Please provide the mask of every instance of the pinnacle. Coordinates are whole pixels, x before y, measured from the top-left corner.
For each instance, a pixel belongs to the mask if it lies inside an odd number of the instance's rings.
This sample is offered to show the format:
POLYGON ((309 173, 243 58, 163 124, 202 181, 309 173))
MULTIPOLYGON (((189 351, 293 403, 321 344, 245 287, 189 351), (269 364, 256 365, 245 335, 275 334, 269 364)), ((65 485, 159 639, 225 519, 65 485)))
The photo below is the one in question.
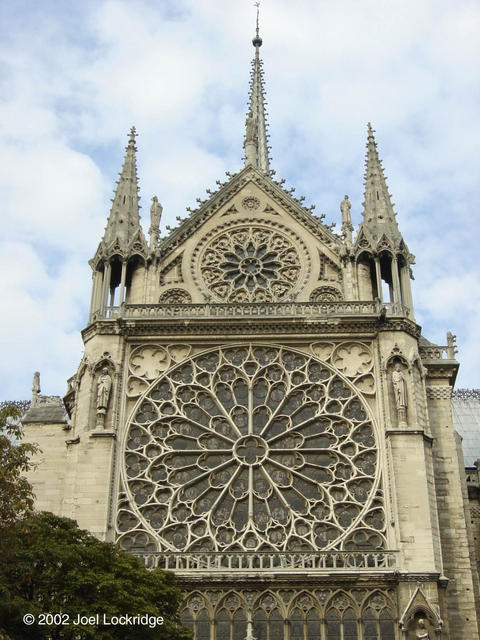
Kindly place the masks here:
POLYGON ((126 250, 129 243, 137 233, 141 233, 139 210, 139 199, 137 175, 135 138, 137 134, 135 127, 131 127, 128 137, 128 142, 122 167, 116 187, 103 239, 104 244, 109 246, 115 241, 119 241, 120 245, 126 250))
POLYGON ((255 56, 251 63, 252 69, 250 76, 249 98, 247 110, 246 127, 246 131, 244 140, 245 158, 245 166, 253 166, 260 170, 263 174, 269 174, 269 148, 267 144, 267 131, 265 101, 265 92, 263 84, 263 78, 264 76, 262 68, 263 64, 259 56, 259 48, 262 44, 262 40, 259 35, 259 1, 256 4, 257 9, 256 34, 253 43, 255 47, 255 56))
POLYGON ((368 226, 370 232, 377 240, 384 234, 391 238, 397 238, 401 237, 396 220, 396 215, 393 210, 393 205, 391 201, 391 196, 388 190, 382 163, 378 154, 377 144, 374 135, 374 130, 370 121, 367 126, 368 133, 367 140, 367 151, 365 165, 364 183, 365 185, 364 200, 363 207, 364 225, 368 226))

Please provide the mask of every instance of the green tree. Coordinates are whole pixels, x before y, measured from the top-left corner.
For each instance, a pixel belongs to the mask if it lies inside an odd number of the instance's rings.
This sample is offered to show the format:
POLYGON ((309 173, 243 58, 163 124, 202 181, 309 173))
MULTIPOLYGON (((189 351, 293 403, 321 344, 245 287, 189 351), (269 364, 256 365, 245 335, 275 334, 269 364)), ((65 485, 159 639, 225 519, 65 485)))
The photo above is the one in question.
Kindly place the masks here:
POLYGON ((0 625, 12 640, 62 639, 81 640, 93 638, 101 640, 179 640, 191 638, 190 631, 178 625, 176 614, 181 598, 180 592, 174 585, 174 575, 158 570, 148 571, 137 558, 116 548, 113 544, 101 542, 86 531, 79 529, 74 521, 45 512, 30 515, 26 520, 18 522, 13 526, 17 542, 14 551, 4 555, 1 572, 2 582, 8 586, 9 599, 0 605, 0 625), (111 621, 114 616, 126 616, 150 615, 150 625, 143 623, 104 626, 103 620, 111 621), (68 625, 56 620, 46 619, 47 625, 39 625, 40 614, 63 614, 68 625), (21 620, 26 613, 33 614, 36 622, 28 627, 21 620), (98 616, 98 620, 75 624, 78 616, 98 616), (156 617, 163 617, 163 624, 153 624, 156 617))
POLYGON ((21 442, 20 418, 23 407, 16 403, 0 404, 0 640, 55 640, 59 639, 84 640, 92 638, 103 640, 182 640, 191 638, 190 632, 177 624, 176 613, 182 596, 174 584, 173 575, 158 570, 148 571, 138 559, 117 549, 113 544, 101 542, 86 531, 79 529, 74 521, 47 512, 33 513, 34 494, 31 486, 23 475, 33 467, 29 457, 39 451, 36 445, 21 442), (105 626, 102 620, 112 621, 112 616, 123 616, 149 615, 149 624, 121 624, 105 626), (58 619, 45 618, 46 625, 40 625, 39 614, 61 613, 70 624, 61 624, 58 619), (74 624, 78 616, 97 616, 99 621, 74 624), (24 625, 23 616, 31 613, 35 618, 35 624, 24 625), (164 624, 154 624, 153 618, 163 617, 164 624))
POLYGON ((23 412, 19 403, 2 403, 0 410, 0 534, 6 535, 11 526, 31 513, 33 506, 34 496, 32 488, 23 474, 32 468, 32 464, 30 460, 31 455, 38 452, 38 447, 33 444, 19 442, 21 438, 20 418, 23 412))

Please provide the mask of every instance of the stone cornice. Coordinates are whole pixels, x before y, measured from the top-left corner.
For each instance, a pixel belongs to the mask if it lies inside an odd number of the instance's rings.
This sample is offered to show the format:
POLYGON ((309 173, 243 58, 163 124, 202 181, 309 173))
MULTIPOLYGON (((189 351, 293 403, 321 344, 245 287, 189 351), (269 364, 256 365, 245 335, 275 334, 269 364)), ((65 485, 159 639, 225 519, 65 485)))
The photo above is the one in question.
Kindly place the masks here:
MULTIPOLYGON (((306 571, 302 573, 282 574, 271 573, 267 575, 261 575, 254 573, 239 576, 233 571, 218 575, 209 575, 205 572, 197 576, 184 576, 174 572, 176 579, 176 585, 181 589, 193 590, 201 586, 203 590, 207 587, 238 588, 240 582, 243 587, 264 589, 275 584, 275 588, 322 588, 330 588, 334 587, 343 588, 367 588, 371 591, 375 588, 382 588, 395 586, 399 583, 398 572, 392 571, 383 573, 374 571, 362 574, 354 571, 342 574, 332 573, 314 574, 306 571)), ((422 581, 416 576, 414 582, 422 581)), ((430 578, 426 582, 436 578, 430 578)))
POLYGON ((345 316, 316 315, 306 316, 297 315, 283 316, 267 316, 228 316, 186 317, 182 316, 165 318, 147 317, 130 318, 118 316, 114 319, 98 320, 87 327, 82 333, 85 343, 97 334, 104 335, 121 335, 126 337, 169 336, 218 336, 222 334, 229 339, 274 335, 277 337, 298 335, 315 337, 319 336, 346 337, 350 335, 375 337, 380 331, 402 331, 414 337, 418 337, 418 326, 413 322, 404 318, 395 318, 381 322, 375 314, 345 316))

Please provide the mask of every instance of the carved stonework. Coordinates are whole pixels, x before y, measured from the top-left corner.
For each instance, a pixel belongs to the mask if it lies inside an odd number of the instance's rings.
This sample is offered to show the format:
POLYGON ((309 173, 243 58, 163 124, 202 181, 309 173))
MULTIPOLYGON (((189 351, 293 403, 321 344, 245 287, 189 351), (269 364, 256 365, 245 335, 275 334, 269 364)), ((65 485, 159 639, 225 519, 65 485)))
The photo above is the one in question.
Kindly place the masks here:
POLYGON ((286 233, 283 228, 273 229, 264 225, 236 226, 218 234, 202 249, 199 260, 200 276, 209 292, 214 298, 223 302, 258 302, 284 300, 297 289, 309 263, 308 253, 299 240, 290 233, 286 233), (300 255, 303 259, 303 267, 300 255))
POLYGON ((427 386, 426 389, 428 399, 437 400, 450 400, 452 393, 452 388, 449 386, 427 386))
POLYGON ((407 385, 406 379, 401 367, 400 363, 397 362, 394 366, 391 377, 393 388, 395 404, 398 416, 398 422, 400 427, 406 426, 406 415, 408 402, 407 385))
POLYGON ((32 399, 31 406, 33 407, 37 405, 38 399, 38 395, 39 395, 41 391, 40 384, 40 372, 36 371, 38 372, 34 372, 32 384, 32 399))
POLYGON ((323 301, 332 302, 337 301, 342 299, 341 293, 336 287, 326 286, 322 286, 316 288, 310 295, 310 300, 314 302, 319 302, 323 301))
POLYGON ((191 303, 192 299, 190 294, 186 290, 178 288, 169 289, 162 294, 159 299, 159 303, 166 304, 186 304, 191 303))
POLYGON ((112 378, 107 367, 103 367, 100 374, 97 379, 96 390, 96 429, 103 429, 105 426, 105 418, 109 405, 112 386, 112 378))
POLYGON ((258 210, 260 206, 260 200, 257 198, 253 196, 248 196, 243 199, 241 204, 244 210, 249 211, 258 210))
MULTIPOLYGON (((378 495, 379 471, 374 422, 364 401, 347 379, 315 357, 286 348, 271 346, 244 346, 218 348, 192 356, 180 352, 181 364, 168 368, 175 346, 166 347, 142 346, 132 352, 131 365, 135 380, 159 376, 137 403, 131 415, 124 442, 124 481, 129 503, 119 516, 118 531, 121 547, 133 545, 127 522, 139 523, 157 540, 157 549, 196 552, 242 550, 303 551, 322 549, 383 549, 385 544, 382 498, 378 495), (251 498, 253 511, 246 509, 251 498)), ((362 344, 348 343, 345 348, 354 363, 352 369, 365 375, 367 352, 362 344)))
POLYGON ((283 639, 286 620, 290 629, 289 638, 323 638, 324 623, 329 630, 336 629, 335 638, 359 637, 348 632, 361 627, 363 637, 395 640, 395 602, 384 592, 368 590, 356 590, 360 598, 352 598, 352 592, 346 590, 336 591, 333 596, 329 589, 289 589, 261 591, 244 590, 240 587, 236 590, 208 590, 204 594, 198 591, 188 592, 180 610, 182 624, 192 630, 196 638, 211 638, 210 631, 216 628, 216 637, 223 639, 232 637, 244 640, 248 638, 260 638, 283 639))

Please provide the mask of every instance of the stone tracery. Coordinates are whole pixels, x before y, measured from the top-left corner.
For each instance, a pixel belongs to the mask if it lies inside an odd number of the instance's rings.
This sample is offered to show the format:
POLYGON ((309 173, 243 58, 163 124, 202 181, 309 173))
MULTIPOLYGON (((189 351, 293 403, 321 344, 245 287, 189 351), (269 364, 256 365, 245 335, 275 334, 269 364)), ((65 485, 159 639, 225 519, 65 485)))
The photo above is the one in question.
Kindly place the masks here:
POLYGON ((201 277, 209 292, 222 301, 235 302, 254 302, 273 301, 285 299, 298 285, 302 268, 297 243, 288 235, 279 229, 274 230, 258 225, 254 227, 250 226, 236 226, 232 229, 226 230, 209 241, 200 259, 201 277))
POLYGON ((384 521, 381 497, 375 497, 378 477, 374 427, 365 405, 353 388, 335 369, 314 357, 286 348, 266 346, 240 346, 212 350, 195 356, 173 367, 155 382, 137 405, 125 441, 124 474, 131 505, 120 512, 118 524, 122 547, 131 547, 133 537, 142 529, 156 539, 159 550, 211 551, 216 550, 258 550, 371 549, 384 547, 384 521))
POLYGON ((210 640, 210 626, 214 627, 215 640, 245 639, 247 627, 247 611, 251 612, 254 637, 260 640, 277 640, 287 637, 293 640, 337 640, 342 637, 346 640, 353 640, 362 637, 369 640, 394 640, 394 596, 392 592, 371 591, 360 589, 353 591, 338 591, 333 594, 327 590, 297 590, 289 588, 281 590, 257 592, 208 591, 208 601, 196 591, 186 596, 181 615, 182 623, 193 631, 195 640, 210 640))

